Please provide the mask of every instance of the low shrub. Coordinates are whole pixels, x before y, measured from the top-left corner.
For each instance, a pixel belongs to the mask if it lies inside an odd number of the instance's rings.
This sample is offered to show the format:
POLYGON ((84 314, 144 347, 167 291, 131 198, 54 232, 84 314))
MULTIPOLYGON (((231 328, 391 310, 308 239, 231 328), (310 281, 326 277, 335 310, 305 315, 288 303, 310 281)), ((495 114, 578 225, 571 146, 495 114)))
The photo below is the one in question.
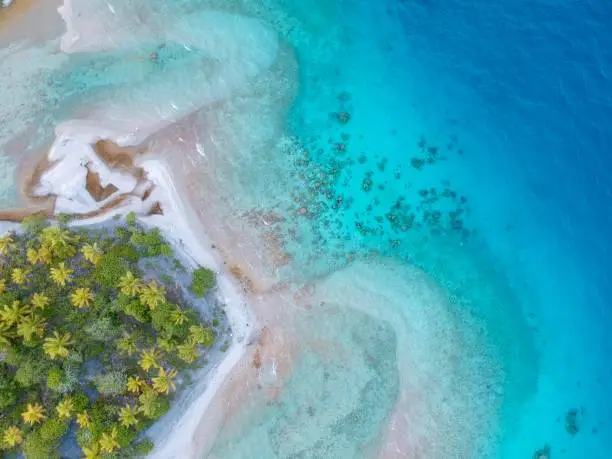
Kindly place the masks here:
POLYGON ((191 290, 196 296, 201 297, 205 296, 208 291, 215 286, 216 282, 216 277, 215 273, 211 270, 203 267, 195 268, 192 274, 191 290))

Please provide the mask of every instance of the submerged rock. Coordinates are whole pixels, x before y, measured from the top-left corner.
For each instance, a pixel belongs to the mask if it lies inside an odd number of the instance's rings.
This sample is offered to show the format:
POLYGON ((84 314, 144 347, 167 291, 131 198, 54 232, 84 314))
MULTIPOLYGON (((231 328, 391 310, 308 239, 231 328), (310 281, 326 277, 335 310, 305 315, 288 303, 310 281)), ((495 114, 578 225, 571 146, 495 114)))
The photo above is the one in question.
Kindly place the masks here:
POLYGON ((579 410, 575 409, 571 409, 566 413, 565 420, 565 428, 568 434, 573 435, 577 434, 580 430, 579 421, 579 410))
POLYGON ((533 456, 533 459, 550 459, 551 457, 551 453, 550 446, 546 444, 543 448, 536 450, 533 456))
POLYGON ((346 124, 350 121, 351 117, 350 113, 349 113, 345 111, 340 111, 342 112, 337 112, 332 115, 340 124, 346 124))

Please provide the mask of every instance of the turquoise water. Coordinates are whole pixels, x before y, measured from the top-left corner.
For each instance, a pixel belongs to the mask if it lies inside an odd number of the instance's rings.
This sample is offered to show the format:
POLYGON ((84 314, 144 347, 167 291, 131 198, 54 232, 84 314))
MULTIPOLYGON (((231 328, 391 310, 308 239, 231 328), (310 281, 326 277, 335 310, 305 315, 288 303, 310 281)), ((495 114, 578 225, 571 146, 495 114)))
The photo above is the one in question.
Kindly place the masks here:
MULTIPOLYGON (((284 218, 275 226, 292 261, 272 275, 293 285, 316 284, 312 309, 295 317, 291 332, 301 349, 279 396, 272 401, 262 392, 224 426, 210 457, 237 458, 316 458, 376 457, 397 402, 409 393, 398 449, 388 449, 382 457, 522 458, 549 444, 554 457, 605 458, 612 437, 610 387, 610 290, 607 283, 609 210, 605 152, 611 143, 605 128, 612 112, 606 93, 610 60, 603 18, 612 14, 606 4, 558 5, 547 2, 517 2, 510 5, 476 5, 460 0, 440 4, 432 1, 187 1, 169 5, 160 1, 124 5, 116 17, 140 14, 144 23, 155 30, 211 7, 258 18, 279 33, 282 48, 275 63, 227 99, 199 111, 193 135, 212 138, 205 161, 192 146, 180 151, 190 157, 194 186, 203 188, 197 206, 214 221, 228 221, 246 233, 241 215, 252 209, 273 211, 284 218), (579 432, 573 436, 565 430, 565 414, 579 409, 579 432)), ((172 43, 160 50, 148 40, 114 51, 72 56, 56 68, 44 72, 43 97, 58 108, 35 113, 43 131, 32 142, 45 142, 57 121, 80 115, 86 107, 111 101, 129 105, 148 98, 171 100, 179 91, 198 97, 198 86, 221 74, 223 58, 200 65, 208 56, 172 43), (157 49, 156 61, 146 58, 157 49)))

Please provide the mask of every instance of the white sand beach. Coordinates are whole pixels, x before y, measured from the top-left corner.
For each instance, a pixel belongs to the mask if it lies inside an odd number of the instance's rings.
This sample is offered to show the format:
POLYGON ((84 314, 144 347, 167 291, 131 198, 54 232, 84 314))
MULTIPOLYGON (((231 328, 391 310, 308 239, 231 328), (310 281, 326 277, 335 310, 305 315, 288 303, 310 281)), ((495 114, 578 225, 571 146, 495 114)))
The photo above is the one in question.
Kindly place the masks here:
MULTIPOLYGON (((79 220, 74 224, 81 225, 99 223, 116 215, 135 212, 140 223, 160 228, 165 236, 179 251, 187 256, 193 266, 205 266, 214 270, 217 274, 219 294, 222 301, 232 329, 232 343, 220 364, 206 380, 197 382, 182 398, 179 404, 187 409, 172 410, 152 428, 151 435, 158 447, 151 456, 161 458, 198 456, 190 442, 205 411, 225 379, 243 355, 249 341, 257 326, 246 299, 236 281, 227 270, 220 255, 211 248, 212 244, 200 224, 190 216, 190 211, 177 192, 165 165, 160 160, 144 160, 136 165, 143 170, 146 177, 146 186, 152 189, 147 199, 141 199, 135 194, 111 210, 90 218, 79 220), (153 203, 160 203, 163 215, 146 215, 153 203)), ((112 194, 106 201, 95 202, 86 188, 87 164, 93 165, 103 184, 114 184, 117 188, 116 195, 134 192, 139 184, 135 178, 123 172, 113 171, 98 157, 91 146, 101 135, 108 139, 115 140, 111 132, 98 129, 87 124, 69 122, 58 127, 58 137, 49 153, 49 159, 56 162, 42 177, 38 193, 57 195, 56 213, 84 214, 101 209, 107 201, 117 197, 112 194)))

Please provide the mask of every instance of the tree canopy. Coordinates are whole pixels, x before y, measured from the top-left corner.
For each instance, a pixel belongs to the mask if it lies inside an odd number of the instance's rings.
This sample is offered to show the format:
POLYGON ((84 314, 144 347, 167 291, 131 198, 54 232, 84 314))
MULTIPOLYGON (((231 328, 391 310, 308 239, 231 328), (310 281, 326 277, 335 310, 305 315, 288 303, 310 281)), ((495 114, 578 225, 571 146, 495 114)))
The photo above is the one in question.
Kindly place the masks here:
POLYGON ((0 403, 0 451, 23 454, 26 459, 60 457, 60 443, 68 435, 74 435, 85 457, 135 457, 146 454, 152 447, 151 441, 139 434, 167 411, 173 399, 183 386, 182 373, 204 363, 206 350, 215 344, 222 330, 202 319, 191 303, 215 286, 214 272, 201 267, 188 274, 184 288, 179 288, 175 278, 183 267, 158 229, 146 230, 131 215, 127 223, 93 229, 75 229, 64 223, 52 225, 40 218, 25 219, 21 230, 0 236, 0 403))

